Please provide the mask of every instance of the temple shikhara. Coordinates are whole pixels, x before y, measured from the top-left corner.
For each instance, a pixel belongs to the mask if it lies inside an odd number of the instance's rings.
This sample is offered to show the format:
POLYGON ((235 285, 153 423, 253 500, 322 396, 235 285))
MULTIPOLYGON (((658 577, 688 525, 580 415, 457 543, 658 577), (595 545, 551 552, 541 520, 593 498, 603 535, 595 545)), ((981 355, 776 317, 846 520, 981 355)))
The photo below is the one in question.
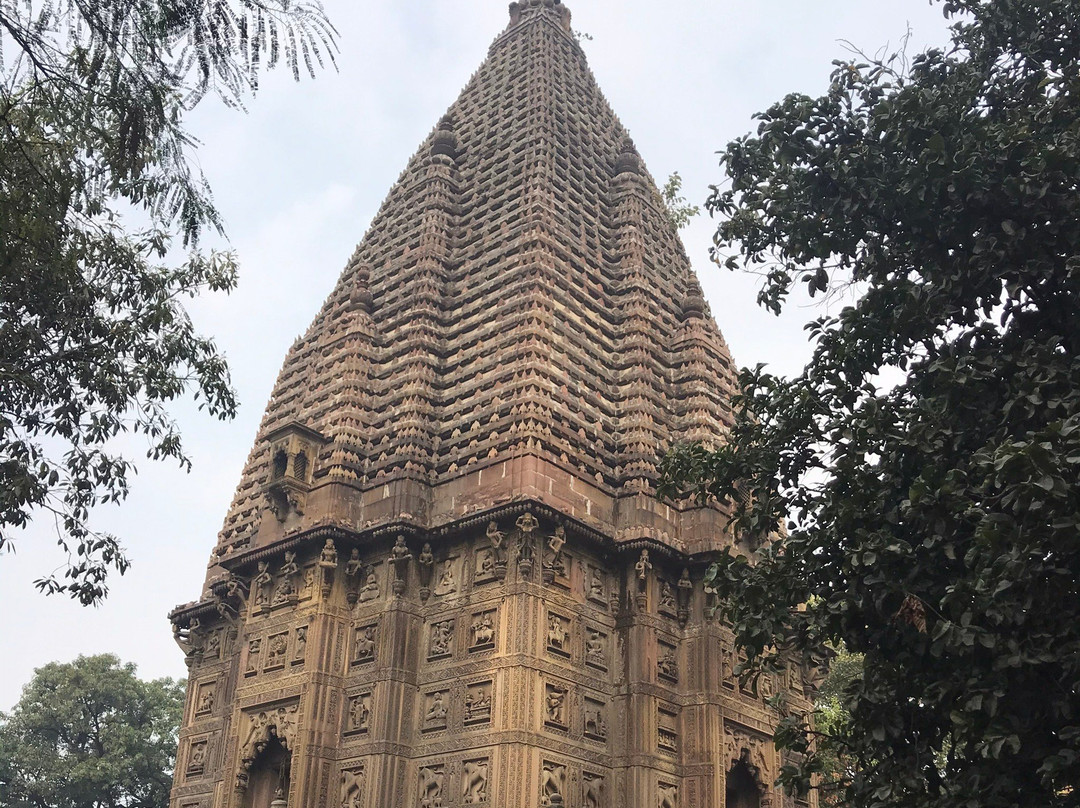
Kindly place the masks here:
POLYGON ((170 615, 191 668, 172 798, 172 808, 545 808, 780 808, 797 803, 771 787, 782 764, 771 739, 780 716, 768 698, 783 691, 788 710, 808 709, 800 671, 739 683, 731 633, 712 617, 701 574, 714 553, 734 542, 723 506, 665 505, 654 496, 659 457, 676 440, 717 439, 729 424, 734 367, 658 191, 625 129, 601 95, 560 0, 530 0, 510 5, 510 20, 470 82, 411 159, 309 329, 288 353, 212 556, 201 597, 170 615))

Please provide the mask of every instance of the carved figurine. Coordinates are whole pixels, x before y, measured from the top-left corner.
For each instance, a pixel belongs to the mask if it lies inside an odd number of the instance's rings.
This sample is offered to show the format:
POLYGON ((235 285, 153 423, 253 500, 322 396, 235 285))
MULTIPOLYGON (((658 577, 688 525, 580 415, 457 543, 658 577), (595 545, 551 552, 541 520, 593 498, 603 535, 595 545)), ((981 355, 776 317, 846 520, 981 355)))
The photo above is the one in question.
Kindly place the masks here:
POLYGON ((203 772, 205 768, 207 759, 208 743, 205 741, 192 744, 191 749, 188 766, 188 772, 192 774, 197 774, 203 772))
POLYGON ((566 774, 566 767, 552 762, 544 761, 541 779, 542 806, 564 806, 563 792, 565 788, 566 774))
POLYGON ((497 523, 493 521, 488 524, 486 535, 491 544, 495 557, 495 564, 505 566, 507 560, 506 555, 505 533, 499 530, 497 523))
POLYGON ((565 718, 564 709, 567 692, 561 688, 555 687, 549 687, 547 691, 546 700, 546 704, 547 720, 552 723, 565 726, 565 718))
POLYGON ((454 593, 458 588, 454 569, 455 565, 455 559, 447 559, 444 563, 441 575, 437 584, 434 589, 435 596, 442 596, 454 593))
POLYGON ((584 720, 584 730, 587 735, 591 735, 595 738, 606 739, 608 731, 602 707, 598 706, 592 709, 586 708, 584 720))
POLYGON ((377 599, 380 595, 377 575, 375 565, 371 564, 366 567, 366 577, 364 586, 360 590, 358 598, 360 602, 368 602, 377 599))
POLYGON ((660 785, 658 791, 658 808, 678 808, 678 791, 677 786, 671 785, 660 785))
POLYGON ((463 804, 475 804, 487 801, 487 791, 488 763, 486 759, 477 761, 467 761, 464 765, 463 792, 463 804))
POLYGON ((342 772, 341 791, 341 808, 361 808, 363 802, 362 798, 365 782, 365 774, 362 768, 355 770, 346 770, 342 772))
POLYGON ((430 699, 427 711, 425 717, 425 722, 431 726, 445 725, 448 709, 444 702, 444 696, 443 692, 436 692, 429 697, 430 699))
MULTIPOLYGON (((322 574, 322 583, 321 587, 324 598, 328 596, 332 589, 335 575, 338 564, 338 556, 335 544, 332 539, 327 539, 321 552, 317 565, 322 574)), ((305 582, 305 589, 309 585, 305 582)))
POLYGON ((490 613, 486 613, 477 617, 471 628, 473 639, 472 647, 480 647, 494 645, 495 635, 493 621, 490 613))
POLYGON ((368 696, 357 696, 351 700, 349 707, 349 729, 353 731, 362 731, 368 729, 371 712, 368 696))
POLYGON ((515 523, 519 530, 524 534, 529 535, 539 526, 539 522, 531 512, 527 511, 519 516, 515 523))
POLYGON ((677 610, 676 600, 674 591, 670 583, 666 580, 661 579, 659 587, 660 591, 659 610, 664 613, 671 614, 675 614, 677 610))
POLYGON ((552 536, 548 539, 544 554, 543 563, 544 576, 545 582, 550 582, 556 574, 565 577, 566 571, 562 553, 562 549, 566 542, 564 526, 558 526, 552 536))
POLYGON ((269 571, 269 562, 263 561, 259 561, 257 573, 252 580, 251 586, 252 586, 254 605, 255 607, 264 609, 269 607, 270 599, 270 587, 273 582, 273 576, 269 571))
POLYGON ((424 766, 419 770, 420 790, 420 797, 419 808, 442 808, 443 802, 442 796, 444 773, 441 767, 432 767, 424 766))
POLYGON ((300 570, 296 560, 296 553, 288 550, 284 555, 284 562, 280 572, 281 579, 274 597, 274 603, 289 602, 296 602, 298 593, 298 585, 297 580, 300 570))
POLYGON ((601 601, 605 600, 605 591, 603 577, 597 568, 590 568, 588 595, 589 598, 601 601))
POLYGON ((549 617, 547 641, 549 647, 562 651, 566 651, 567 632, 562 619, 551 614, 549 617))
POLYGON ((435 561, 430 543, 425 543, 418 558, 420 581, 420 594, 422 602, 426 602, 430 595, 430 585, 435 561))
POLYGON ((368 626, 358 631, 356 637, 356 660, 371 660, 375 658, 376 640, 376 628, 373 626, 368 626))
POLYGON ((685 625, 689 618, 689 606, 693 590, 693 583, 690 577, 688 568, 684 568, 677 584, 678 592, 678 618, 680 622, 685 625))
POLYGON ((585 808, 602 808, 603 804, 603 796, 605 781, 602 776, 586 774, 583 779, 583 799, 585 808))
POLYGON ((602 667, 606 667, 607 661, 606 642, 603 634, 598 630, 592 628, 588 628, 586 642, 586 660, 596 666, 602 667))
POLYGON ((677 680, 678 676, 678 670, 675 650, 670 648, 663 651, 660 655, 657 662, 657 670, 660 675, 673 680, 677 680))
POLYGON ((294 660, 302 660, 305 658, 308 627, 303 626, 296 629, 296 637, 294 655, 294 660))
POLYGON ((443 656, 451 653, 452 647, 454 623, 452 620, 440 622, 432 625, 431 637, 429 647, 429 657, 443 656))
POLYGON ((407 546, 403 535, 398 535, 392 549, 390 558, 394 571, 394 580, 392 586, 394 594, 399 597, 404 593, 407 581, 408 565, 412 558, 407 546))
POLYGON ((203 688, 200 694, 197 709, 197 713, 211 713, 214 709, 216 695, 214 686, 208 686, 203 688))
POLYGON ((495 568, 494 555, 491 548, 487 547, 477 550, 475 570, 477 580, 489 578, 495 574, 495 568))
POLYGON ((491 708, 491 699, 490 695, 485 687, 480 687, 476 688, 469 688, 466 694, 464 704, 464 720, 469 721, 486 718, 490 716, 491 708))
POLYGON ((648 576, 653 566, 649 558, 648 550, 642 550, 639 560, 635 564, 638 586, 636 600, 638 609, 644 611, 647 607, 648 576))

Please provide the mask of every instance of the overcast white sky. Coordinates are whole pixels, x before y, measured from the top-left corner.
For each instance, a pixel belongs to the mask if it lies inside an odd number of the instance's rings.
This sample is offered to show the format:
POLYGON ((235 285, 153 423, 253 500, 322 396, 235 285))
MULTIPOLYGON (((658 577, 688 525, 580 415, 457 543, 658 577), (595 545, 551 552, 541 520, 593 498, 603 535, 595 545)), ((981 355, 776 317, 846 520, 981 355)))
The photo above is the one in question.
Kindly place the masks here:
MULTIPOLYGON (((185 669, 165 616, 173 606, 199 596, 207 561, 284 353, 312 318, 407 160, 463 86, 508 20, 503 0, 418 0, 324 0, 341 37, 340 71, 294 85, 283 72, 268 78, 244 115, 207 101, 188 120, 203 146, 198 153, 243 266, 240 287, 232 296, 201 299, 191 309, 202 330, 215 335, 229 358, 242 405, 239 417, 232 423, 211 422, 188 407, 178 409, 194 472, 144 462, 127 503, 98 513, 95 525, 121 535, 135 563, 125 578, 115 578, 107 604, 94 610, 36 593, 30 582, 58 565, 50 524, 38 523, 18 540, 17 553, 0 558, 0 710, 11 708, 35 666, 106 651, 138 664, 142 676, 184 676, 185 669)), ((911 26, 910 53, 948 40, 939 5, 919 0, 569 0, 576 29, 594 37, 583 44, 599 83, 658 181, 679 170, 690 201, 701 202, 721 176, 714 152, 754 127, 751 116, 789 92, 820 93, 827 85, 832 60, 847 57, 846 40, 869 52, 898 43, 911 26)), ((741 366, 765 362, 778 372, 796 372, 809 354, 801 325, 817 312, 802 308, 779 320, 755 307, 756 280, 717 269, 707 259, 713 224, 703 215, 684 232, 684 239, 721 329, 741 366)))

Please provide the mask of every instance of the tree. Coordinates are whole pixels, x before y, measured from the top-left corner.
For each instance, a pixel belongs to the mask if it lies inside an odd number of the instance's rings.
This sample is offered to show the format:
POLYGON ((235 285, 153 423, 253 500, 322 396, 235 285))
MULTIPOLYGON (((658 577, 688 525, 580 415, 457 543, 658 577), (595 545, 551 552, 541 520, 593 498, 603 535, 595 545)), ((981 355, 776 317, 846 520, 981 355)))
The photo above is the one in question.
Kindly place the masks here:
POLYGON ((283 60, 297 77, 334 53, 334 34, 317 3, 279 0, 0 0, 0 550, 38 513, 51 513, 56 517, 59 543, 68 560, 60 574, 37 582, 47 592, 63 591, 89 605, 103 598, 109 571, 124 572, 129 564, 117 538, 93 532, 87 520, 94 505, 123 500, 134 465, 109 442, 126 432, 145 435, 150 459, 171 458, 189 467, 168 403, 190 392, 214 417, 232 417, 236 404, 226 364, 212 341, 196 333, 182 302, 203 290, 228 291, 235 283, 236 263, 231 253, 200 252, 199 238, 207 228, 220 234, 221 224, 206 181, 192 165, 195 142, 183 127, 183 113, 210 92, 234 107, 257 88, 260 71, 283 60), (174 238, 189 252, 186 260, 171 266, 166 257, 174 238))
POLYGON ((672 172, 661 191, 667 214, 673 225, 680 230, 687 226, 691 219, 700 214, 700 207, 688 204, 686 198, 681 194, 683 181, 679 172, 672 172))
MULTIPOLYGON (((707 207, 723 216, 716 239, 729 264, 764 274, 759 302, 778 313, 801 282, 813 295, 843 288, 852 303, 807 325, 815 352, 801 375, 780 379, 760 367, 743 372, 737 422, 719 449, 681 446, 665 461, 665 493, 735 501, 742 553, 728 553, 715 570, 724 612, 756 666, 767 668, 787 653, 816 666, 840 642, 865 661, 846 702, 851 714, 832 741, 852 765, 842 796, 852 806, 1074 806, 1080 804, 1080 251, 1080 4, 1071 0, 953 0, 942 6, 953 19, 950 48, 924 52, 908 64, 900 57, 837 63, 828 92, 820 98, 791 95, 761 115, 758 131, 729 145, 722 158, 730 184, 713 192, 707 207)), ((808 756, 781 776, 786 784, 804 791, 824 763, 802 718, 792 717, 777 734, 778 743, 808 756)))
POLYGON ((168 807, 184 693, 184 683, 168 679, 144 681, 137 678, 134 664, 122 665, 114 655, 80 657, 73 663, 51 663, 37 670, 11 715, 0 715, 0 800, 6 808, 164 808, 168 807))

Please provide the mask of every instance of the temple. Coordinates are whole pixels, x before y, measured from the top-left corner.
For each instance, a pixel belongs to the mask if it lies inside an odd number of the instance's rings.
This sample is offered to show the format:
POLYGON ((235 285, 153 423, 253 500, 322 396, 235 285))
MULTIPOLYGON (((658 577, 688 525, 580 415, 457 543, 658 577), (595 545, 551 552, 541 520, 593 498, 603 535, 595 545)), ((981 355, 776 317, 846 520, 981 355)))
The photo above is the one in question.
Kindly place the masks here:
POLYGON ((658 459, 675 440, 720 440, 729 423, 734 367, 658 191, 625 129, 600 93, 560 0, 511 3, 510 20, 470 82, 411 159, 309 329, 288 353, 211 559, 201 597, 170 614, 191 670, 172 799, 172 808, 449 808, 453 806, 609 808, 779 808, 797 803, 772 787, 781 763, 771 738, 782 709, 807 709, 801 671, 739 682, 731 633, 714 619, 700 579, 713 553, 734 543, 725 507, 663 504, 655 496, 658 459))

